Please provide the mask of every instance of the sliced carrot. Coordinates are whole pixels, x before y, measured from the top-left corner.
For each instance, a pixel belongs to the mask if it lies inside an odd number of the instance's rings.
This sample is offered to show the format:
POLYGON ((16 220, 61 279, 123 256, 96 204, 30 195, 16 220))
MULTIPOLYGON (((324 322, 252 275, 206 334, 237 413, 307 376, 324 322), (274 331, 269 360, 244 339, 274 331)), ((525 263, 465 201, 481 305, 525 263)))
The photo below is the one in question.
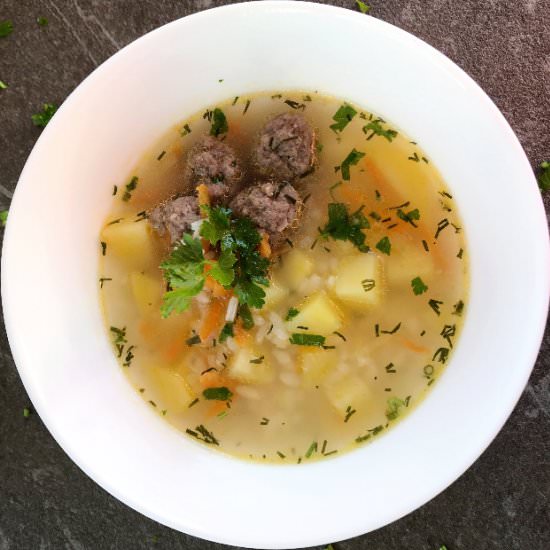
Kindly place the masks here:
POLYGON ((210 417, 218 416, 220 414, 224 411, 229 410, 227 407, 227 402, 225 401, 217 401, 212 403, 207 412, 207 416, 210 417))
POLYGON ((403 345, 412 351, 419 353, 425 353, 429 351, 431 351, 427 347, 420 345, 409 339, 403 337, 402 341, 403 345))
POLYGON ((262 240, 259 245, 258 250, 261 256, 265 258, 270 258, 272 253, 270 242, 268 234, 264 232, 262 236, 262 240))
POLYGON ((219 332, 223 325, 224 318, 226 307, 226 300, 213 299, 209 306, 199 331, 199 336, 203 342, 215 333, 219 332))
POLYGON ((216 280, 209 276, 207 276, 205 280, 205 288, 211 291, 214 298, 227 298, 232 297, 233 293, 231 289, 226 289, 216 281, 216 280))
MULTIPOLYGON (((210 199, 209 192, 207 187, 203 182, 196 187, 199 207, 203 205, 210 206, 210 199)), ((207 213, 201 210, 202 217, 206 217, 207 213)))
POLYGON ((164 359, 169 363, 173 363, 179 359, 183 352, 185 348, 185 340, 183 337, 174 340, 169 344, 162 354, 164 359))

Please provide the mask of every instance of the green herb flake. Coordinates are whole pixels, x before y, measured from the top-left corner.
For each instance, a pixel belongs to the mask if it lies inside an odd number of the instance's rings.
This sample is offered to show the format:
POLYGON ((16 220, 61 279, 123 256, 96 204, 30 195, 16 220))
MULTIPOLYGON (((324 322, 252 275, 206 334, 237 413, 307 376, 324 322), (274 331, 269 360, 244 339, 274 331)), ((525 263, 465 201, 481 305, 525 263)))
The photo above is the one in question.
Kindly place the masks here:
POLYGON ((372 291, 375 288, 376 284, 374 279, 365 279, 361 281, 362 289, 366 292, 372 291))
POLYGON ((48 25, 48 21, 45 17, 39 16, 36 21, 39 26, 44 26, 48 25))
POLYGON ((223 327, 220 333, 219 338, 219 342, 222 343, 226 341, 228 337, 233 337, 234 333, 233 328, 234 326, 232 322, 227 322, 223 327))
POLYGON ((188 406, 188 408, 190 408, 197 404, 199 402, 199 398, 195 398, 188 406))
POLYGON ((416 228, 417 226, 414 221, 415 220, 419 220, 420 218, 420 214, 418 209, 416 209, 412 210, 407 213, 400 209, 398 209, 396 214, 399 218, 407 223, 410 223, 412 226, 416 228))
POLYGON ((7 210, 2 210, 4 211, 0 211, 0 223, 1 227, 5 227, 7 222, 8 216, 9 211, 7 210))
MULTIPOLYGON (((189 124, 185 124, 180 130, 180 134, 183 138, 192 132, 191 126, 190 128, 189 124)), ((160 160, 159 158, 158 160, 160 160)))
POLYGON ((392 397, 387 400, 386 418, 389 420, 395 420, 399 415, 401 407, 406 406, 405 401, 401 399, 396 397, 392 397))
POLYGON ((285 459, 286 457, 286 455, 285 455, 281 452, 280 451, 276 451, 276 453, 281 459, 285 459))
POLYGON ((344 160, 340 166, 342 177, 345 181, 349 181, 351 179, 350 172, 350 167, 357 165, 360 160, 365 156, 365 153, 357 150, 354 147, 352 150, 344 160))
POLYGON ((283 102, 286 104, 290 107, 295 110, 305 110, 306 106, 305 104, 295 101, 288 99, 283 102))
POLYGON ((462 315, 464 308, 464 302, 461 300, 459 300, 453 307, 453 311, 452 313, 453 315, 462 316, 462 315))
POLYGON ((270 420, 268 418, 264 417, 263 417, 260 423, 260 425, 264 426, 268 425, 270 420))
POLYGON ((390 334, 390 335, 394 334, 399 330, 401 326, 401 322, 399 322, 393 329, 389 330, 380 330, 380 333, 383 334, 390 334))
POLYGON ((436 300, 434 299, 430 299, 428 303, 429 305, 438 316, 440 315, 440 307, 443 303, 443 301, 436 300))
POLYGON ((537 180, 540 189, 545 192, 550 190, 550 161, 545 161, 540 164, 539 172, 537 180))
POLYGON ((318 446, 317 441, 313 441, 310 446, 306 452, 304 456, 309 459, 318 449, 318 446))
POLYGON ((101 241, 100 244, 101 244, 102 254, 104 256, 106 255, 107 245, 107 243, 103 241, 101 241))
POLYGON ((228 132, 228 125, 226 117, 223 111, 219 108, 215 108, 212 113, 212 122, 210 130, 210 135, 217 137, 228 132))
POLYGON ((138 176, 133 176, 131 180, 125 186, 125 191, 122 197, 123 202, 127 202, 131 199, 132 193, 137 187, 139 180, 138 176))
POLYGON ((396 136, 397 138, 398 132, 392 129, 385 129, 382 125, 383 121, 381 119, 377 119, 370 122, 363 127, 362 130, 365 134, 369 134, 367 140, 372 139, 375 135, 383 137, 391 143, 396 136))
POLYGON ((427 291, 428 290, 428 286, 424 283, 420 277, 415 277, 411 282, 412 290, 413 288, 413 293, 416 295, 420 295, 427 291))
POLYGON ((251 101, 250 99, 247 99, 244 109, 242 114, 245 115, 250 107, 251 101))
POLYGON ((208 444, 219 446, 219 441, 215 438, 214 434, 210 431, 203 425, 196 426, 194 430, 190 429, 186 429, 186 433, 199 440, 204 442, 208 444))
POLYGON ((6 37, 10 35, 13 31, 13 24, 11 20, 4 20, 0 21, 0 37, 6 37))
POLYGON ((31 409, 29 407, 25 407, 24 409, 23 407, 23 417, 28 419, 31 413, 31 409))
POLYGON ((434 238, 436 239, 438 238, 440 233, 447 227, 450 225, 449 220, 445 218, 438 222, 436 233, 434 238))
POLYGON ((7 89, 8 87, 8 85, 4 82, 1 80, 0 81, 0 89, 7 89))
POLYGON ((344 128, 348 125, 358 112, 350 105, 346 103, 340 106, 332 118, 335 122, 329 127, 335 132, 342 132, 344 128))
POLYGON ((49 122, 54 115, 58 108, 58 107, 52 104, 45 103, 47 104, 43 104, 42 112, 32 115, 31 118, 34 125, 38 127, 44 128, 49 122))
POLYGON ((366 14, 370 11, 371 7, 365 2, 361 0, 356 0, 356 4, 361 13, 366 14))
POLYGON ((104 284, 104 282, 107 282, 112 281, 112 278, 106 277, 101 277, 99 280, 101 290, 103 288, 104 284))
POLYGON ((328 221, 324 228, 319 230, 322 237, 326 239, 330 237, 335 240, 350 241, 362 252, 368 252, 369 248, 365 243, 365 235, 362 230, 370 228, 370 224, 366 216, 362 213, 363 207, 350 214, 345 204, 341 203, 329 203, 328 208, 328 221))
POLYGON ((225 387, 214 387, 205 389, 202 393, 204 398, 208 400, 228 401, 232 398, 233 394, 228 388, 224 386, 225 387))
POLYGON ((249 361, 252 364, 259 364, 263 363, 265 357, 263 355, 261 356, 256 358, 249 361))
POLYGON ((295 345, 310 346, 315 346, 319 347, 324 346, 326 340, 324 336, 320 335, 311 334, 293 333, 289 339, 290 343, 295 345))
POLYGON ((238 315, 241 320, 243 328, 246 330, 250 330, 254 326, 254 322, 250 308, 247 304, 239 304, 238 311, 238 315))
MULTIPOLYGON (((347 423, 351 417, 352 416, 357 412, 356 409, 355 409, 350 406, 348 406, 346 412, 344 420, 344 423, 347 423)), ((323 454, 325 454, 324 451, 323 449, 323 454)))
POLYGON ((289 321, 293 318, 297 316, 299 314, 299 310, 295 308, 291 307, 289 309, 285 318, 285 321, 289 321))
POLYGON ((391 253, 391 244, 390 240, 387 236, 385 237, 384 237, 375 245, 378 250, 384 254, 388 255, 388 257, 391 253))

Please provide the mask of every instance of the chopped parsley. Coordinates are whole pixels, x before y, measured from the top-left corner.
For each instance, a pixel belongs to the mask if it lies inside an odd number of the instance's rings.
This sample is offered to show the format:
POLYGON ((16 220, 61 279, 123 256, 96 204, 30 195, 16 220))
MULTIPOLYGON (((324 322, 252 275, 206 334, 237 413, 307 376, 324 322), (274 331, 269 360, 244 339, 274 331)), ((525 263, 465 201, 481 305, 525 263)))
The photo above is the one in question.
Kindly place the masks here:
POLYGON ((306 346, 315 346, 320 347, 324 346, 325 342, 325 337, 321 335, 311 334, 293 333, 289 339, 291 344, 306 346))
POLYGON ((44 26, 48 25, 48 19, 42 16, 38 16, 36 21, 39 26, 44 26))
POLYGON ((35 114, 31 116, 32 121, 35 126, 44 128, 49 122, 54 115, 57 110, 57 106, 51 104, 45 103, 47 104, 43 104, 42 112, 35 114))
POLYGON ((550 190, 550 161, 545 161, 540 164, 540 169, 539 174, 537 179, 539 187, 542 191, 546 191, 550 190))
POLYGON ((240 304, 238 308, 238 315, 241 320, 243 328, 246 330, 250 330, 254 326, 254 322, 250 308, 247 304, 240 304))
POLYGON ((207 400, 229 401, 232 398, 233 394, 228 388, 224 386, 225 387, 216 387, 208 388, 203 391, 203 397, 207 400))
POLYGON ((7 222, 9 210, 5 210, 0 212, 0 223, 2 227, 5 227, 7 222))
POLYGON ((234 332, 233 328, 234 326, 232 322, 227 322, 223 327, 220 333, 219 338, 219 342, 222 343, 226 341, 228 337, 232 337, 234 336, 234 332))
POLYGON ((291 307, 289 309, 285 318, 285 321, 288 321, 295 317, 299 314, 299 310, 291 307))
POLYGON ((387 255, 391 255, 391 244, 390 240, 387 236, 385 237, 384 237, 375 245, 378 250, 383 253, 387 255))
POLYGON ((383 137, 391 143, 398 134, 398 132, 392 129, 386 129, 382 126, 383 120, 381 119, 377 119, 372 121, 365 125, 362 129, 365 134, 369 134, 371 132, 366 139, 368 140, 372 139, 375 135, 383 137))
MULTIPOLYGON (((371 7, 365 2, 361 0, 356 0, 356 4, 361 13, 366 14, 370 11, 371 7)), ((328 546, 327 549, 328 550, 329 550, 328 546)))
POLYGON ((341 165, 337 168, 341 170, 342 178, 346 181, 350 181, 350 167, 357 165, 360 160, 365 156, 365 153, 357 150, 354 147, 352 150, 344 160, 341 165))
POLYGON ((11 20, 4 20, 0 21, 0 37, 6 37, 10 35, 13 31, 13 24, 11 20))
POLYGON ((428 286, 424 283, 420 277, 415 277, 411 282, 412 289, 413 289, 413 294, 418 295, 422 294, 428 290, 428 286))
POLYGON ((392 397, 387 400, 386 416, 388 420, 395 420, 399 416, 400 410, 403 406, 406 406, 406 401, 396 397, 392 397))
POLYGON ((122 197, 123 202, 127 202, 131 199, 132 193, 137 187, 139 179, 137 176, 133 176, 131 180, 125 186, 125 191, 122 197))
POLYGON ((366 216, 362 213, 363 207, 350 214, 347 209, 346 205, 342 203, 329 203, 328 208, 328 215, 329 219, 325 227, 319 230, 322 237, 326 239, 331 238, 335 240, 350 241, 362 252, 368 252, 369 248, 365 243, 365 235, 362 230, 370 228, 370 224, 366 216))
POLYGON ((351 121, 355 116, 358 112, 350 105, 346 103, 341 105, 332 118, 335 122, 330 127, 333 131, 337 132, 341 132, 351 121))
POLYGON ((228 132, 228 125, 226 117, 223 111, 219 108, 215 108, 212 113, 212 118, 210 131, 210 135, 217 137, 220 135, 228 132))
POLYGON ((208 444, 215 445, 219 446, 219 441, 215 437, 213 433, 208 430, 205 426, 201 424, 202 425, 196 426, 194 430, 186 429, 186 433, 197 439, 202 441, 208 444))
POLYGON ((416 209, 412 210, 407 213, 400 209, 398 209, 396 214, 399 218, 407 223, 409 223, 414 227, 416 228, 417 226, 414 222, 414 220, 419 220, 420 218, 420 214, 418 209, 416 209))

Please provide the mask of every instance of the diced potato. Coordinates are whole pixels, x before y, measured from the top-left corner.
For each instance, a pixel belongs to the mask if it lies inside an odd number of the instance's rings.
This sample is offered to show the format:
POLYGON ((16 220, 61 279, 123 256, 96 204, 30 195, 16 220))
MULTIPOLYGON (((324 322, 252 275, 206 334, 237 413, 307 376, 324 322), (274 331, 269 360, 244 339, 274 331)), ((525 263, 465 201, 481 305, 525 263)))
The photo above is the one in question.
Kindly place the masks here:
POLYGON ((329 383, 324 383, 324 390, 329 401, 335 410, 340 416, 345 417, 349 407, 358 410, 365 407, 369 400, 370 394, 368 386, 362 379, 357 376, 352 375, 329 383))
POLYGON ((139 272, 132 272, 130 275, 130 283, 134 299, 139 310, 142 315, 145 315, 159 306, 163 292, 163 288, 161 280, 150 275, 139 272))
POLYGON ((295 290, 305 278, 312 274, 314 265, 312 260, 308 257, 306 253, 297 249, 292 249, 283 257, 283 264, 278 273, 278 275, 282 282, 291 290, 295 290))
POLYGON ((272 381, 274 374, 272 367, 265 358, 260 360, 260 355, 256 353, 250 348, 241 348, 229 359, 227 372, 228 376, 242 383, 251 384, 260 384, 272 381))
POLYGON ((303 385, 309 387, 319 385, 337 364, 337 355, 333 350, 313 349, 305 349, 300 355, 298 363, 302 373, 303 385))
POLYGON ((272 309, 278 305, 288 294, 288 289, 283 287, 276 282, 272 280, 270 283, 269 287, 263 287, 266 294, 264 308, 268 309, 272 309))
POLYGON ((429 286, 431 280, 433 280, 435 271, 434 258, 433 254, 425 251, 422 247, 417 244, 413 244, 403 238, 403 241, 394 243, 391 256, 386 259, 386 267, 385 269, 386 279, 389 286, 405 286, 410 287, 412 279, 419 277, 429 286))
POLYGON ((289 331, 302 331, 306 330, 298 327, 307 327, 307 333, 313 334, 328 335, 340 329, 342 325, 342 314, 337 306, 328 296, 324 291, 319 291, 308 298, 298 307, 299 313, 293 318, 287 322, 289 331))
POLYGON ((152 261, 154 252, 153 241, 150 225, 147 221, 142 221, 136 222, 131 220, 105 226, 101 234, 101 240, 107 244, 107 254, 112 254, 131 266, 138 267, 146 266, 152 261))
POLYGON ((157 366, 153 368, 153 375, 157 384, 156 385, 164 402, 170 407, 170 413, 180 413, 186 410, 191 402, 197 397, 183 375, 179 372, 176 372, 164 366, 157 366))
POLYGON ((373 254, 362 254, 346 257, 339 263, 336 278, 333 289, 336 296, 340 301, 353 308, 363 310, 375 305, 380 301, 382 280, 381 273, 380 262, 377 256, 373 254))

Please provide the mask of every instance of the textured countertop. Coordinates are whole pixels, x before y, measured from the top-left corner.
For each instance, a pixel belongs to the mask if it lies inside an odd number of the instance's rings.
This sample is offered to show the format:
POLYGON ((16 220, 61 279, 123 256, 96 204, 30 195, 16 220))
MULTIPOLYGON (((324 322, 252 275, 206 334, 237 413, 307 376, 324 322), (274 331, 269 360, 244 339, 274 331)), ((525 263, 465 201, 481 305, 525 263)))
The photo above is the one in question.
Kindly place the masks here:
MULTIPOLYGON (((438 550, 443 543, 451 550, 550 550, 550 333, 547 329, 535 370, 516 408, 504 428, 481 458, 452 486, 416 512, 376 532, 335 545, 335 550, 438 550)), ((16 371, 2 325, 0 339, 0 550, 115 549, 212 549, 225 547, 189 537, 155 523, 115 500, 81 472, 58 446, 35 413, 24 419, 23 408, 31 405, 16 371)), ((11 36, 0 39, 0 79, 10 86, 0 92, 0 210, 7 208, 21 170, 40 132, 29 119, 45 101, 60 104, 85 76, 117 50, 153 28, 193 12, 231 2, 201 0, 0 0, 0 19, 12 19, 15 29, 11 36), (37 25, 39 15, 48 19, 46 27, 37 25)), ((468 72, 497 103, 518 135, 533 166, 550 157, 550 0, 370 0, 371 14, 415 34, 442 51, 468 72)), ((326 2, 354 9, 354 0, 326 2)), ((544 201, 550 212, 550 192, 544 201)), ((475 120, 467 122, 475 133, 475 120)))

